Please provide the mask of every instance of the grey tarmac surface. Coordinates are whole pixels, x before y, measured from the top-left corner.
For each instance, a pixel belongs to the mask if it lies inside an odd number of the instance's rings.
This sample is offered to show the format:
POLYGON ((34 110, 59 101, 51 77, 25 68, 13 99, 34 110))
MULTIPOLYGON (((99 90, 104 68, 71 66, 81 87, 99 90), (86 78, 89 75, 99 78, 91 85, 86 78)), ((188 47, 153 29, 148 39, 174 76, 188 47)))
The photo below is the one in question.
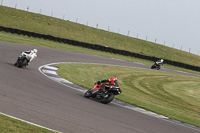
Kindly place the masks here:
MULTIPOLYGON (((43 65, 56 62, 79 62, 98 63, 119 65, 135 67, 148 68, 151 66, 107 58, 96 56, 59 50, 19 44, 3 42, 0 42, 0 95, 0 112, 40 125, 46 127, 65 133, 103 133, 107 132, 114 133, 196 133, 200 131, 187 127, 143 114, 139 112, 135 111, 112 104, 106 105, 83 97, 83 93, 72 89, 53 81, 42 74, 38 71, 38 68, 43 65), (34 48, 38 48, 38 57, 30 63, 28 67, 20 69, 13 65, 21 51, 33 49, 34 48)), ((172 70, 162 69, 164 71, 180 73, 172 70)), ((186 73, 182 73, 193 76, 199 76, 186 73)))

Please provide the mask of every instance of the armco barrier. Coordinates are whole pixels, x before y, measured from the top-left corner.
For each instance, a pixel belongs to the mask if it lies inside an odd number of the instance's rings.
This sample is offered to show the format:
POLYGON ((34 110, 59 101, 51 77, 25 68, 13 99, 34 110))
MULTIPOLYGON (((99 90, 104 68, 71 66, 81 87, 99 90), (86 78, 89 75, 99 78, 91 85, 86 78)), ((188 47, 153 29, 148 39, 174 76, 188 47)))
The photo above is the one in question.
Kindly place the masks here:
MULTIPOLYGON (((48 40, 54 41, 76 46, 79 46, 95 50, 100 50, 100 51, 112 53, 121 55, 135 57, 135 58, 139 58, 152 61, 156 61, 160 59, 159 58, 150 56, 142 55, 143 54, 134 53, 129 51, 121 50, 113 48, 103 46, 95 44, 91 44, 83 42, 81 42, 73 40, 56 37, 49 35, 45 35, 37 33, 21 30, 12 28, 8 28, 6 27, 0 26, 0 31, 1 31, 18 34, 19 35, 26 35, 30 37, 41 38, 48 40)), ((196 71, 200 71, 200 67, 190 65, 175 61, 173 61, 165 59, 165 62, 163 63, 167 64, 184 68, 196 71)))

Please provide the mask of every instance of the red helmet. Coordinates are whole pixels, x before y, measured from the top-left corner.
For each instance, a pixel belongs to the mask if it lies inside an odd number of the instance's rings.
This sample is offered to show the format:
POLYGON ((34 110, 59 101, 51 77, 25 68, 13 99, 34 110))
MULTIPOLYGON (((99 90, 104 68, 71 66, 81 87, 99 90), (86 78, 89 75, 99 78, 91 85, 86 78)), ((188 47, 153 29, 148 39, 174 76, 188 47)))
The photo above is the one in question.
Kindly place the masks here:
POLYGON ((118 80, 118 77, 117 76, 113 76, 114 79, 117 80, 118 80))

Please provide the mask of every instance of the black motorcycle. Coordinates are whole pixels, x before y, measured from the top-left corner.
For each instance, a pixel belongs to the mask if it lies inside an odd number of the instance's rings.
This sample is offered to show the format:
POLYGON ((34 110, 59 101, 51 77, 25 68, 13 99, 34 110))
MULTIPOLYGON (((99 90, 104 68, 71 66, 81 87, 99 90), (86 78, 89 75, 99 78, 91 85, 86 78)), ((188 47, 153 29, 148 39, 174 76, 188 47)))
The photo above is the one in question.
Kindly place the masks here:
POLYGON ((162 65, 155 62, 155 64, 151 66, 151 69, 155 69, 159 70, 160 69, 162 65))
POLYGON ((15 64, 14 63, 15 66, 20 68, 25 67, 28 65, 29 59, 25 56, 27 55, 23 54, 19 56, 15 64))
POLYGON ((105 91, 102 91, 102 87, 105 87, 105 84, 101 83, 102 84, 95 83, 94 87, 91 89, 85 92, 84 97, 89 98, 91 97, 101 101, 102 103, 107 104, 111 102, 114 98, 114 95, 117 95, 121 93, 122 92, 120 88, 115 86, 112 86, 106 87, 105 91))

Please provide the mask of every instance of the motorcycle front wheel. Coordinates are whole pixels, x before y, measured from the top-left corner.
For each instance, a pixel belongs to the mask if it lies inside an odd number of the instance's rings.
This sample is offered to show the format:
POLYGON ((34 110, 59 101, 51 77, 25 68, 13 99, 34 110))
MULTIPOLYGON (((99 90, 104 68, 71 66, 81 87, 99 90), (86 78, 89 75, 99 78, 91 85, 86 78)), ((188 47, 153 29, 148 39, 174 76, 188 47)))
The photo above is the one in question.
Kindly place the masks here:
POLYGON ((27 59, 22 59, 18 60, 18 61, 16 66, 20 68, 22 68, 22 67, 27 65, 28 61, 27 59))
POLYGON ((108 93, 107 96, 106 96, 103 98, 101 100, 102 103, 107 104, 111 102, 114 98, 114 94, 112 93, 108 93))
POLYGON ((84 97, 88 98, 92 96, 90 95, 92 95, 90 90, 87 90, 84 95, 84 97))

